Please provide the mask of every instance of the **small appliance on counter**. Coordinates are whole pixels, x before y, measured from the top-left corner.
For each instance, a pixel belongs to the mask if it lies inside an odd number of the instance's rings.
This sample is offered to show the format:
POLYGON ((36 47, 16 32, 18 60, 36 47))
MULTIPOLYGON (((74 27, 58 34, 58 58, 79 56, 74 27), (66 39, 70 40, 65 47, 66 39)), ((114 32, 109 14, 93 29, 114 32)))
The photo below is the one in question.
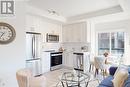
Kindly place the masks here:
POLYGON ((62 52, 65 51, 61 46, 58 50, 58 51, 62 52))

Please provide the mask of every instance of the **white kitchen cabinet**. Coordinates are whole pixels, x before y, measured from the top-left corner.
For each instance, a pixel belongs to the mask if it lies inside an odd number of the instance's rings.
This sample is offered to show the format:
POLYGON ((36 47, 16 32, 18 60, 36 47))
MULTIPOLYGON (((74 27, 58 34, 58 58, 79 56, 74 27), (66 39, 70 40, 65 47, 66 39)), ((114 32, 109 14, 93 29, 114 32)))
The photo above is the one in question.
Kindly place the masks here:
POLYGON ((62 32, 63 36, 63 42, 86 42, 87 40, 86 41, 87 35, 86 37, 87 32, 86 27, 86 22, 80 22, 82 23, 77 23, 65 25, 64 24, 62 32))
POLYGON ((42 71, 43 73, 51 71, 50 70, 50 52, 42 52, 42 71))
POLYGON ((73 68, 74 66, 74 57, 73 52, 64 52, 63 55, 63 64, 64 66, 73 68))
MULTIPOLYGON (((77 62, 77 60, 78 62, 77 57, 79 57, 79 55, 73 54, 73 52, 71 52, 67 53, 69 52, 64 52, 63 56, 64 54, 63 59, 64 63, 63 61, 64 66, 70 67, 73 68, 79 68, 76 66, 78 66, 77 62)), ((83 58, 83 69, 85 73, 89 71, 90 65, 90 53, 88 52, 78 52, 79 53, 83 53, 83 55, 81 55, 83 58)), ((78 53, 76 52, 74 52, 74 53, 78 53)))
POLYGON ((92 55, 90 55, 90 52, 83 52, 83 56, 84 66, 84 73, 85 73, 89 72, 90 66, 90 58, 92 58, 92 55))
POLYGON ((59 42, 62 42, 62 24, 60 23, 55 22, 50 20, 46 20, 39 16, 36 16, 28 14, 27 16, 26 14, 26 32, 35 32, 42 33, 43 37, 43 42, 46 42, 46 35, 47 33, 52 34, 59 35, 59 42))
POLYGON ((40 34, 41 30, 41 24, 42 26, 41 22, 41 19, 37 17, 29 15, 26 15, 26 31, 29 32, 39 32, 40 34))
POLYGON ((34 20, 33 21, 34 18, 32 16, 26 15, 26 31, 28 32, 35 31, 34 20))

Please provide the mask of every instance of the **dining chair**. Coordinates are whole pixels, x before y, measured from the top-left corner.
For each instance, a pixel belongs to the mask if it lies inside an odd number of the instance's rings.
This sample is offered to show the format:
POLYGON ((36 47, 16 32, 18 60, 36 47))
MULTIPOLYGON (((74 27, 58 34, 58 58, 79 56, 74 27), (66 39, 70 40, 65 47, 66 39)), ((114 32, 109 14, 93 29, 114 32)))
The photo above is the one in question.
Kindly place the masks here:
POLYGON ((46 81, 45 83, 45 77, 43 76, 34 77, 32 73, 29 69, 21 69, 16 72, 16 76, 18 84, 19 87, 46 87, 46 83, 45 85, 46 81))
POLYGON ((104 78, 106 73, 107 67, 107 65, 105 63, 105 57, 100 56, 96 56, 94 59, 95 71, 95 76, 99 74, 99 71, 100 69, 103 75, 104 78))

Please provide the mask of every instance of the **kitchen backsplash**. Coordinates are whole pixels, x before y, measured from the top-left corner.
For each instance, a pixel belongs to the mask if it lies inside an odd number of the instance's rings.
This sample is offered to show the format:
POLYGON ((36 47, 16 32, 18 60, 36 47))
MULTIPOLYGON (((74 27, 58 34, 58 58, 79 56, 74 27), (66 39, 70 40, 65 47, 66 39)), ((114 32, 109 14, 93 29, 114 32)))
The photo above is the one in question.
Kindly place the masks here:
MULTIPOLYGON (((42 47, 42 51, 44 51, 53 50, 58 51, 61 46, 65 51, 70 52, 74 51, 75 52, 82 52, 83 51, 82 48, 86 47, 84 48, 89 47, 91 47, 87 45, 89 44, 85 43, 43 43, 42 47)), ((89 48, 87 48, 86 51, 89 51, 89 48)))
MULTIPOLYGON (((71 51, 76 52, 82 52, 82 47, 89 47, 88 44, 86 43, 63 43, 62 45, 63 49, 64 49, 68 52, 73 52, 71 51)), ((88 49, 85 51, 89 51, 89 48, 88 49)))
POLYGON ((42 46, 42 51, 44 51, 53 50, 58 51, 58 50, 62 45, 59 43, 43 43, 42 46))

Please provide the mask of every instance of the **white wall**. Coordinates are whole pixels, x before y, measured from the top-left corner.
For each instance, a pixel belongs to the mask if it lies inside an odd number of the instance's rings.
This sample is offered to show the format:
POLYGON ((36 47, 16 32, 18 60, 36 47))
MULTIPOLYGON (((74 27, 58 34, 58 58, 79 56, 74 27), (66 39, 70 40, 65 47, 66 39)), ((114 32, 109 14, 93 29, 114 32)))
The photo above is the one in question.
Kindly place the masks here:
POLYGON ((43 50, 49 50, 53 49, 54 50, 58 50, 61 45, 60 46, 60 42, 62 42, 62 24, 59 22, 47 19, 41 16, 33 14, 27 14, 26 17, 26 31, 37 32, 42 33, 43 41, 42 39, 42 44, 43 50), (46 40, 46 35, 47 33, 59 35, 59 43, 47 43, 46 40))
POLYGON ((17 70, 21 68, 24 68, 25 64, 25 23, 24 25, 25 21, 25 15, 24 8, 25 10, 24 6, 25 4, 21 1, 19 1, 15 3, 16 7, 15 8, 15 12, 16 12, 15 16, 7 17, 9 16, 5 17, 0 17, 0 22, 4 22, 8 23, 14 27, 16 31, 16 36, 15 40, 11 43, 6 45, 0 45, 0 83, 0 87, 17 87, 16 75, 15 75, 17 70), (2 84, 4 83, 4 85, 1 85, 2 84))

